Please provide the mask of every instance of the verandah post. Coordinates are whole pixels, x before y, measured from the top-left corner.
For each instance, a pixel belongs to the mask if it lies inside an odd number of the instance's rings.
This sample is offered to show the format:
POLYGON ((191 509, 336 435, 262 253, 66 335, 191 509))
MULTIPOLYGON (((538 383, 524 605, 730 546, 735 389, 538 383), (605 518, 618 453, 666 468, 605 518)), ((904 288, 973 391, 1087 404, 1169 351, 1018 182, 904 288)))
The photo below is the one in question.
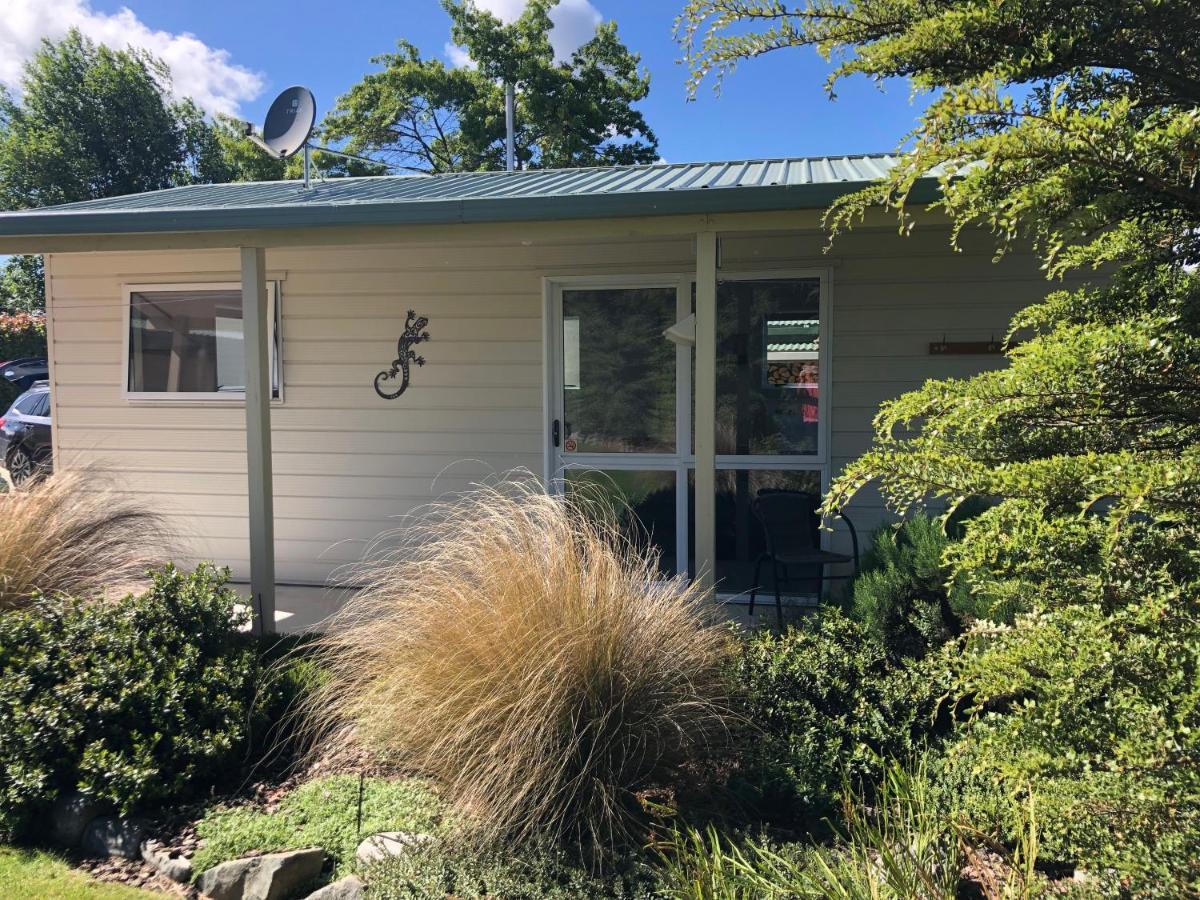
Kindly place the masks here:
POLYGON ((270 413, 271 393, 271 346, 273 329, 268 302, 265 268, 265 250, 261 247, 241 247, 241 262, 244 352, 247 468, 251 591, 254 616, 254 634, 274 633, 275 627, 275 571, 273 517, 273 486, 270 413))
POLYGON ((695 342, 695 541, 696 573, 701 586, 710 594, 714 591, 715 559, 715 456, 716 350, 717 232, 706 231, 696 234, 696 319, 695 342))

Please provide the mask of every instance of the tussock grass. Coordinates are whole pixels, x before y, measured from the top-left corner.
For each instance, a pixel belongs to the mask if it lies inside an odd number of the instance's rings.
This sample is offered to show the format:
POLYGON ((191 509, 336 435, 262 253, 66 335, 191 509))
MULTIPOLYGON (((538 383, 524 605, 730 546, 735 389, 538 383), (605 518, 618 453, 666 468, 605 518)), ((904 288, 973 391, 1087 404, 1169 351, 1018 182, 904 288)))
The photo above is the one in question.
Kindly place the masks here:
POLYGON ((576 494, 571 500, 548 496, 531 483, 512 482, 435 505, 399 534, 399 547, 361 573, 366 586, 331 620, 315 651, 329 678, 305 708, 315 741, 353 729, 359 742, 433 778, 458 821, 478 838, 514 841, 536 838, 567 839, 593 849, 617 846, 636 833, 639 814, 634 794, 727 736, 726 662, 731 642, 726 628, 712 622, 698 590, 682 581, 660 582, 655 558, 622 535, 602 504, 576 494))
POLYGON ((111 489, 96 474, 85 469, 57 474, 0 496, 0 612, 25 606, 38 594, 86 599, 144 578, 147 569, 164 561, 164 525, 159 517, 111 489))

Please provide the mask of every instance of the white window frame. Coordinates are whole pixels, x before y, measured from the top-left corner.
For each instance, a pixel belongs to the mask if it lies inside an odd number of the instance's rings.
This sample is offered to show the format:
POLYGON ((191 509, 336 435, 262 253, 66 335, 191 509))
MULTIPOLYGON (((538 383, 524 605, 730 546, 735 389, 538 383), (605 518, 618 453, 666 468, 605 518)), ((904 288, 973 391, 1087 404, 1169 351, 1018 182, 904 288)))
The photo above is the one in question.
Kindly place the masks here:
MULTIPOLYGON (((122 284, 123 308, 122 356, 122 399, 135 403, 245 403, 245 391, 204 392, 168 391, 130 391, 130 338, 132 303, 132 293, 159 292, 231 291, 242 295, 241 282, 217 282, 146 283, 122 284)), ((273 380, 278 379, 277 390, 273 384, 271 403, 279 405, 283 400, 284 384, 282 360, 283 354, 283 340, 279 298, 279 281, 267 280, 268 319, 273 322, 274 338, 269 343, 269 364, 273 380)))

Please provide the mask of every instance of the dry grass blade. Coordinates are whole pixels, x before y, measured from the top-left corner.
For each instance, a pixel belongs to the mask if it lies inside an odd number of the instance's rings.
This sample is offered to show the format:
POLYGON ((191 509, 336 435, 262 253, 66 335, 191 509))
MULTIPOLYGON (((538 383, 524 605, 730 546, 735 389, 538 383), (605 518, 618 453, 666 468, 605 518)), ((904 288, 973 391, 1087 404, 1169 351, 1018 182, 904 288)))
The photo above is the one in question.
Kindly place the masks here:
POLYGON ((115 492, 93 473, 85 469, 58 474, 0 496, 0 612, 26 606, 36 594, 92 598, 144 578, 146 569, 164 562, 163 524, 160 518, 115 492))
POLYGON ((710 620, 698 590, 681 581, 662 582, 654 558, 623 538, 600 503, 550 497, 531 483, 508 483, 437 505, 402 532, 399 548, 364 572, 367 586, 332 620, 317 649, 330 678, 306 709, 314 735, 331 735, 350 724, 364 744, 432 776, 459 815, 481 837, 514 840, 548 836, 603 848, 628 838, 638 818, 633 794, 727 735, 726 668, 728 630, 710 620))

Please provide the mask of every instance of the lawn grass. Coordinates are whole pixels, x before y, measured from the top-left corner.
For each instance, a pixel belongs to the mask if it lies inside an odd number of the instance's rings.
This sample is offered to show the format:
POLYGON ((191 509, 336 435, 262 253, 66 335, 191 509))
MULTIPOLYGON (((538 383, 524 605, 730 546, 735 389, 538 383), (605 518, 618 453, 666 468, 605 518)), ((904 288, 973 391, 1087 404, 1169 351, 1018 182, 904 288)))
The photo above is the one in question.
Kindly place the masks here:
POLYGON ((357 825, 359 778, 352 775, 339 775, 315 780, 299 787, 282 800, 277 811, 270 813, 250 807, 218 808, 209 812, 197 825, 198 834, 205 842, 192 861, 196 872, 255 851, 266 852, 320 846, 335 858, 338 870, 344 871, 353 862, 355 850, 362 838, 382 831, 435 832, 440 821, 438 800, 420 780, 365 779, 361 829, 357 825))
POLYGON ((159 895, 138 889, 115 884, 102 883, 73 868, 61 858, 42 851, 0 845, 0 896, 6 900, 142 900, 159 895))

